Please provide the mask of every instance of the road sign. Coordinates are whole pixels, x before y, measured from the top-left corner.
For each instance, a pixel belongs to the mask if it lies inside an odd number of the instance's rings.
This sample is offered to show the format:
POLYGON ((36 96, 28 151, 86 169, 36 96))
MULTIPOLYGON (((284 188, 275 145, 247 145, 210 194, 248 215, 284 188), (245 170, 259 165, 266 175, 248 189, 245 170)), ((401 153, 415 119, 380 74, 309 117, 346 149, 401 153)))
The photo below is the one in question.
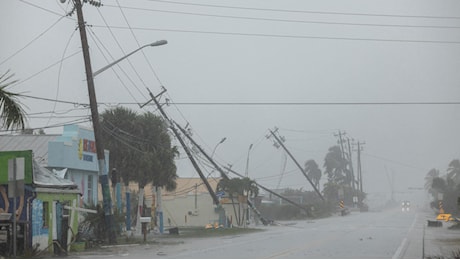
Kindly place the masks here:
POLYGON ((9 159, 8 162, 8 186, 9 184, 8 193, 9 198, 13 198, 19 196, 24 196, 24 188, 25 166, 25 158, 19 157, 17 158, 9 159))

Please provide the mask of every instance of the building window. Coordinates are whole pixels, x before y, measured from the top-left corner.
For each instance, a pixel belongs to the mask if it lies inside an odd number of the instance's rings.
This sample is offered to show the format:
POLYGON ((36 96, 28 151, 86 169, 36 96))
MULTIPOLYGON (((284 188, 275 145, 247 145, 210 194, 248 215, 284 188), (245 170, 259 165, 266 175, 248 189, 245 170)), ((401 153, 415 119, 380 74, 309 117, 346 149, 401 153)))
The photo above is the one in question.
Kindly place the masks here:
POLYGON ((44 228, 48 228, 49 224, 49 202, 43 202, 42 204, 43 208, 42 225, 44 228))
POLYGON ((62 213, 65 218, 65 216, 69 217, 70 213, 70 210, 65 208, 66 206, 70 206, 70 201, 66 201, 62 202, 62 212, 64 213, 62 213))
POLYGON ((88 204, 93 205, 93 196, 92 192, 93 184, 93 177, 92 175, 88 175, 87 192, 87 202, 88 204))

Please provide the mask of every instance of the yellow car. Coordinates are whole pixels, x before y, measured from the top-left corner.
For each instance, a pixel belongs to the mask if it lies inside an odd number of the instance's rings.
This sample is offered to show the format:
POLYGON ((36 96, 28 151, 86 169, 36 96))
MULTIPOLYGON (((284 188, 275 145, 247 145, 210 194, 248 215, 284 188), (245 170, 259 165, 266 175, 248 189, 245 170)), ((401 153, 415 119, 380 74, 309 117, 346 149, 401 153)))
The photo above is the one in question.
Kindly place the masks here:
POLYGON ((443 220, 447 222, 448 221, 456 221, 456 219, 451 216, 453 215, 449 214, 439 214, 436 218, 436 220, 443 220))

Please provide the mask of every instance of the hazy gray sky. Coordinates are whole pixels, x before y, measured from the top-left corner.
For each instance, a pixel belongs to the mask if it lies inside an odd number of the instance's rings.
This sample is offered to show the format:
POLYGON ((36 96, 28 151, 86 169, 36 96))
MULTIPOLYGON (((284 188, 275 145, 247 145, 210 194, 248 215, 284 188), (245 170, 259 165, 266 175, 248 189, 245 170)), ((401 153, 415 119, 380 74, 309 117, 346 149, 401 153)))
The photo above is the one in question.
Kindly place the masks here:
MULTIPOLYGON (((120 104, 131 103, 128 107, 141 111, 136 104, 148 101, 147 87, 158 94, 163 84, 168 91, 166 97, 179 104, 165 107, 170 117, 183 125, 189 123, 197 140, 210 153, 224 136, 228 139, 218 146, 214 156, 220 163, 233 165, 232 169, 244 174, 249 144, 255 144, 250 154, 249 176, 269 187, 286 187, 312 189, 289 158, 282 181, 283 152, 265 138, 270 128, 279 127, 279 133, 286 138, 286 145, 301 163, 313 158, 322 167, 326 151, 338 141, 333 134, 341 130, 348 136, 365 143, 362 158, 364 186, 367 192, 389 191, 389 184, 386 173, 394 176, 397 190, 406 192, 408 187, 422 187, 426 173, 433 167, 445 172, 450 160, 460 158, 460 87, 460 33, 460 1, 387 1, 313 1, 299 0, 193 1, 103 0, 103 6, 98 8, 85 4, 83 10, 87 26, 93 70, 94 71, 142 45, 162 39, 168 40, 168 45, 147 48, 96 77, 95 82, 100 111, 120 104), (389 103, 438 102, 442 104, 390 104, 389 103), (342 105, 337 103, 367 103, 371 104, 342 105)), ((47 0, 6 0, 0 4, 1 33, 0 73, 10 69, 19 81, 11 90, 35 97, 71 102, 65 103, 29 98, 21 99, 30 114, 29 127, 40 128, 85 119, 90 110, 78 104, 88 104, 88 98, 79 33, 76 29, 76 15, 62 17, 73 8, 71 1, 47 0)), ((197 176, 186 158, 178 161, 179 176, 197 176)), ((46 128, 46 133, 60 133, 62 128, 46 128)), ((146 110, 155 111, 151 105, 146 110)), ((92 126, 87 122, 81 125, 92 126)))

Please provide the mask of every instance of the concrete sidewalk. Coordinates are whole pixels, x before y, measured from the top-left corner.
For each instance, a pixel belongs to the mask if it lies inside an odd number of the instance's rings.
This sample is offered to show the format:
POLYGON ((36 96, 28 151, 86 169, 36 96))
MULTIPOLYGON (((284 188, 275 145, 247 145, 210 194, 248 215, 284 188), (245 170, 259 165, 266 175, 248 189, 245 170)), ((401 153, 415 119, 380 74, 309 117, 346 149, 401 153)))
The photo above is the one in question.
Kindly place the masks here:
POLYGON ((446 222, 442 221, 442 227, 428 227, 427 224, 428 220, 432 221, 436 220, 436 215, 431 209, 424 209, 417 213, 417 216, 410 231, 407 236, 405 242, 403 242, 401 253, 398 257, 397 255, 393 258, 403 258, 407 259, 422 258, 453 258, 452 253, 455 252, 460 251, 460 229, 450 229, 448 228, 455 224, 454 222, 446 222))

